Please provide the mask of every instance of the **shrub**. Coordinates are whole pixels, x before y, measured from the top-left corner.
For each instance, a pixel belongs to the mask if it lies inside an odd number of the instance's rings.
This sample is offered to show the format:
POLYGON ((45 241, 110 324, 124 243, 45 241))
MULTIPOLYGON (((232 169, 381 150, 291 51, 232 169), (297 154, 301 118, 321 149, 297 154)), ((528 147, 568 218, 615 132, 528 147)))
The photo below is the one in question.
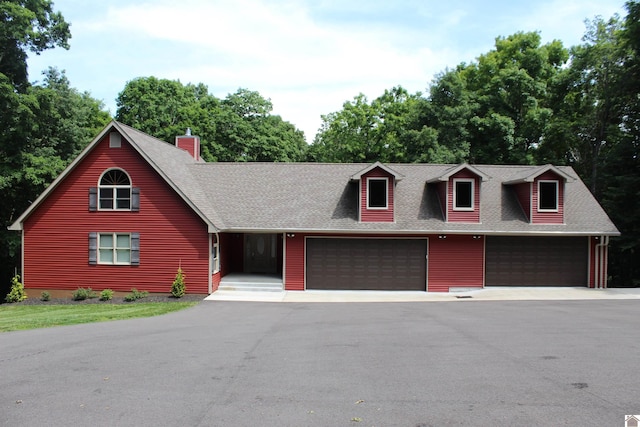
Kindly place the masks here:
POLYGON ((40 300, 43 301, 50 301, 51 296, 49 292, 45 291, 44 290, 41 294, 40 300))
POLYGON ((89 290, 88 290, 84 288, 78 288, 77 290, 73 292, 72 297, 73 301, 79 301, 86 300, 89 296, 89 290))
POLYGON ((109 289, 104 289, 100 294, 100 300, 103 301, 108 301, 112 299, 114 294, 113 290, 109 289))
POLYGON ((185 277, 181 268, 178 268, 176 276, 171 288, 171 293, 174 297, 179 298, 185 295, 186 290, 185 277))
POLYGON ((130 294, 128 294, 124 297, 124 301, 130 302, 147 297, 149 292, 145 291, 139 291, 135 288, 132 288, 130 294))
POLYGON ((22 301, 26 299, 27 295, 25 291, 24 286, 20 281, 20 276, 16 273, 11 280, 11 287, 10 292, 6 295, 5 300, 8 303, 13 303, 22 301))
POLYGON ((87 289, 88 293, 87 297, 90 299, 93 299, 98 297, 98 294, 90 288, 87 289))

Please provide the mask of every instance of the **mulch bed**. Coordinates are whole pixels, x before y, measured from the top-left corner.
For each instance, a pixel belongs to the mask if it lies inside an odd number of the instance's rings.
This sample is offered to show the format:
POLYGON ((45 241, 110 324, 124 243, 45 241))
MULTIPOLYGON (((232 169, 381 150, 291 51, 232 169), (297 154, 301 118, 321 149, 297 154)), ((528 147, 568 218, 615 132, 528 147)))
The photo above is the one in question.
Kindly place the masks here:
MULTIPOLYGON (((124 296, 114 296, 112 300, 106 301, 100 301, 99 298, 94 298, 78 301, 74 301, 71 297, 67 298, 52 298, 48 301, 42 301, 39 296, 37 297, 30 297, 21 302, 13 303, 15 305, 48 305, 65 304, 69 305, 88 304, 132 304, 154 302, 200 302, 208 295, 198 294, 187 294, 180 298, 176 298, 170 295, 158 294, 151 294, 146 297, 130 302, 124 301, 124 296)), ((5 301, 0 301, 1 305, 5 301)))

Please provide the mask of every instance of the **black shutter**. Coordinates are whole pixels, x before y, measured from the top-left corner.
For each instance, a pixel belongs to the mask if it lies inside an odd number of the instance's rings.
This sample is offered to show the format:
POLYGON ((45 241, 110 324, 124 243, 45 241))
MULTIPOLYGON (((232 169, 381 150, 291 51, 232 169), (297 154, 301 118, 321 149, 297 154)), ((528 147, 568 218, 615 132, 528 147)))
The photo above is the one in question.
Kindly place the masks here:
POLYGON ((97 264, 97 247, 98 233, 94 232, 90 232, 89 235, 89 265, 93 265, 97 264))
POLYGON ((89 211, 96 211, 97 209, 97 189, 96 187, 92 187, 90 188, 89 189, 89 211))
POLYGON ((140 232, 132 232, 131 235, 131 258, 130 256, 131 265, 140 265, 140 232))
POLYGON ((140 207, 140 188, 138 187, 133 187, 132 189, 131 210, 134 211, 139 211, 140 207))

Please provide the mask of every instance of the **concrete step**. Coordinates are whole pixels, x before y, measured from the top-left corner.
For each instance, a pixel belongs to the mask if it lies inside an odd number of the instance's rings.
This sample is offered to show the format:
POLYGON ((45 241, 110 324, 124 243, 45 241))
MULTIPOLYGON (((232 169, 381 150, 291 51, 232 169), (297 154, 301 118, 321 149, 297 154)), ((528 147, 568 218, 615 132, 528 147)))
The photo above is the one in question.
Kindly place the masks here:
POLYGON ((243 282, 228 282, 222 281, 217 289, 220 291, 230 291, 253 292, 283 292, 283 285, 275 283, 243 282))

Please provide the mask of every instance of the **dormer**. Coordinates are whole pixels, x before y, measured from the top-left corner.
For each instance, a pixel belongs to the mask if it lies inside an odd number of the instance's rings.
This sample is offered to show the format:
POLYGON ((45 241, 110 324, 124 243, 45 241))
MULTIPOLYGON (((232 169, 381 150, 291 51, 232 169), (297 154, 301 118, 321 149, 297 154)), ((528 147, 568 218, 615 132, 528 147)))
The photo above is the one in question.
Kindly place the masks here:
POLYGON ((351 176, 351 181, 358 181, 359 195, 359 222, 395 222, 395 212, 394 214, 395 203, 394 196, 396 183, 404 177, 390 168, 378 162, 377 162, 351 176))
POLYGON ((444 218, 446 222, 480 223, 480 192, 481 182, 489 180, 490 177, 471 165, 465 163, 446 170, 444 173, 428 180, 427 183, 435 185, 444 218))
POLYGON ((532 224, 564 224, 565 183, 575 181, 572 177, 553 165, 544 165, 527 169, 503 183, 512 186, 519 203, 528 221, 532 224))

